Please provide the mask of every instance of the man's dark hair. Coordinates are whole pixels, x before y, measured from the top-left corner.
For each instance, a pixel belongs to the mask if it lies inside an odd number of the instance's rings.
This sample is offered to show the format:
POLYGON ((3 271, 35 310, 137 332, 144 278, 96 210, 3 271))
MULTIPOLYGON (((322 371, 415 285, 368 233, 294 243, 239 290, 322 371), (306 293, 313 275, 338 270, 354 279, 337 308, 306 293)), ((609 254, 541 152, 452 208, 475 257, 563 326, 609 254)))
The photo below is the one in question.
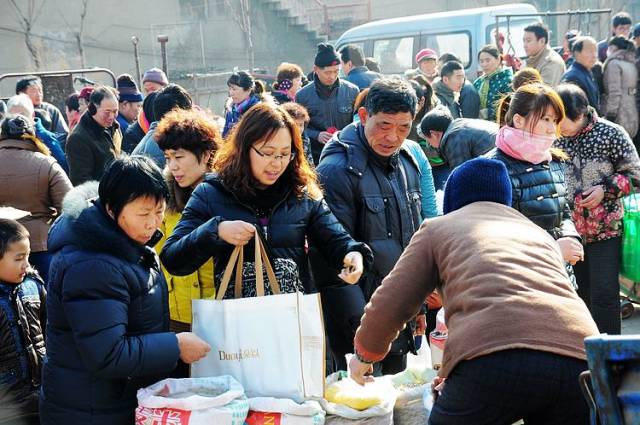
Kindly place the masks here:
POLYGON ((2 258, 9 248, 11 244, 25 239, 29 239, 29 232, 22 224, 15 220, 0 218, 0 260, 2 258))
POLYGON ((126 157, 113 161, 106 171, 99 183, 98 194, 103 205, 109 207, 116 219, 127 204, 139 198, 150 197, 158 202, 169 199, 169 191, 160 169, 152 160, 146 157, 137 155, 126 157))
POLYGON ((372 116, 380 112, 392 114, 408 112, 415 116, 417 104, 417 100, 416 93, 408 82, 395 78, 384 78, 377 81, 370 87, 366 102, 366 109, 369 116, 372 116))
POLYGON ((534 34, 537 40, 544 38, 545 40, 545 44, 548 44, 549 40, 549 32, 548 27, 544 24, 540 22, 536 22, 525 27, 523 32, 529 32, 534 34))
POLYGON ((31 75, 23 78, 18 81, 16 85, 16 94, 20 94, 21 93, 26 92, 27 88, 32 85, 36 83, 42 84, 41 80, 39 77, 31 75))
POLYGON ((66 107, 71 111, 79 111, 80 104, 79 103, 79 94, 77 93, 72 93, 72 94, 68 96, 65 102, 66 107))
POLYGON ((461 70, 465 71, 463 66, 460 62, 454 61, 449 61, 444 64, 441 68, 440 74, 441 78, 445 77, 449 77, 457 70, 461 70))
POLYGON ((620 12, 615 14, 612 18, 612 27, 615 28, 619 26, 626 25, 632 25, 632 19, 629 13, 625 12, 620 12))
POLYGON ((565 83, 557 86, 555 90, 562 100, 564 106, 565 116, 572 121, 576 121, 579 117, 588 111, 589 103, 588 99, 584 91, 577 85, 569 83, 565 83))
POLYGON ((177 84, 169 84, 161 90, 158 93, 153 103, 153 112, 155 121, 160 121, 164 115, 175 108, 186 109, 191 109, 193 105, 192 98, 186 90, 177 84))
POLYGON ((438 59, 439 64, 443 64, 450 61, 454 61, 462 63, 462 60, 457 56, 451 53, 443 53, 438 59))
POLYGON ((353 44, 348 44, 340 50, 341 59, 343 63, 352 62, 353 66, 358 67, 365 65, 365 56, 362 48, 357 45, 353 44))
POLYGON ((579 36, 575 38, 574 38, 569 41, 571 52, 574 53, 582 52, 586 43, 589 42, 596 44, 598 43, 592 37, 586 36, 579 36))
POLYGON ((105 98, 115 100, 117 103, 119 99, 117 91, 113 88, 108 86, 97 86, 93 91, 90 96, 89 100, 90 104, 94 104, 97 109, 105 98))
POLYGON ((427 137, 431 136, 431 131, 445 132, 453 120, 453 118, 449 110, 446 108, 439 106, 426 113, 421 122, 420 123, 420 129, 423 135, 427 137))

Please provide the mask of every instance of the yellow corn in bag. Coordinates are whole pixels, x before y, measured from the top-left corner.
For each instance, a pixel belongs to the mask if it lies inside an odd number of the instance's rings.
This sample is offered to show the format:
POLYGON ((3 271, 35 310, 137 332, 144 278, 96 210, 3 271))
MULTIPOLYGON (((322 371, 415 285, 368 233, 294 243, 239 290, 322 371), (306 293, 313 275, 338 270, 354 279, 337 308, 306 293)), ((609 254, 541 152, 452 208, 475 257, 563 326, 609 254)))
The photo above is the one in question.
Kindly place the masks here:
POLYGON ((346 379, 330 384, 325 390, 325 400, 336 404, 345 405, 353 409, 361 411, 382 404, 384 401, 380 394, 376 394, 367 388, 367 386, 363 387, 350 380, 346 379))

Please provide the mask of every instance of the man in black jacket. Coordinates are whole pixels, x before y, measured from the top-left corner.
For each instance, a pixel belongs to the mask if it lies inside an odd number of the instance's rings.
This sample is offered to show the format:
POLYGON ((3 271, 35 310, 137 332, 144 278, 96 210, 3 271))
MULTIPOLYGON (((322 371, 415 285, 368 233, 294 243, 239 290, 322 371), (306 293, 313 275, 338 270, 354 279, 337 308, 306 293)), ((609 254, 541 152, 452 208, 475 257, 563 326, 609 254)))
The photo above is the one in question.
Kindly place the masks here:
MULTIPOLYGON (((391 270, 420 224, 421 195, 419 166, 404 142, 411 129, 417 102, 415 93, 409 84, 397 79, 381 79, 371 86, 366 105, 358 110, 360 122, 349 125, 327 144, 322 154, 318 171, 327 202, 338 219, 356 241, 367 243, 374 253, 374 263, 371 271, 364 275, 357 286, 343 286, 336 280, 337 273, 325 264, 320 256, 312 254, 312 267, 316 284, 320 289, 325 307, 327 330, 333 355, 338 367, 345 370, 344 354, 353 352, 353 338, 363 312, 364 306, 383 279, 391 270)), ((406 368, 406 352, 415 351, 413 323, 398 335, 389 355, 374 368, 377 373, 394 374, 406 368)), ((418 332, 423 332, 424 316, 420 315, 418 332)))
POLYGON ((353 106, 359 91, 357 86, 338 77, 340 66, 340 59, 332 45, 322 43, 318 45, 318 50, 314 62, 314 78, 312 82, 296 93, 296 102, 308 109, 310 120, 306 132, 310 138, 314 162, 317 164, 324 145, 329 141, 334 133, 342 129, 353 121, 353 106))
POLYGON ((451 170, 466 161, 483 155, 495 147, 495 141, 499 128, 497 124, 486 120, 461 118, 454 119, 446 108, 438 107, 428 112, 423 118, 419 127, 419 135, 425 139, 431 147, 436 148, 440 156, 447 164, 451 170))

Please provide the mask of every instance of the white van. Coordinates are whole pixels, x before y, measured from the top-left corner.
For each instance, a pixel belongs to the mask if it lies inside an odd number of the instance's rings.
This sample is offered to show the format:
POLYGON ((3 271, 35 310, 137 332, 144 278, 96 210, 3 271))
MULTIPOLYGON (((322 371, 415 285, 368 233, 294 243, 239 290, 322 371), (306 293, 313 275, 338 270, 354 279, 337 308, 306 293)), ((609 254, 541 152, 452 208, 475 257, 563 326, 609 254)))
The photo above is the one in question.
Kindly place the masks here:
MULTIPOLYGON (((461 58, 468 78, 473 79, 478 75, 479 66, 477 56, 480 49, 487 44, 495 44, 494 33, 496 25, 496 15, 536 14, 538 10, 531 4, 510 4, 499 6, 469 9, 420 15, 376 21, 355 27, 345 32, 336 42, 337 51, 347 44, 355 44, 362 47, 366 56, 375 58, 379 63, 383 74, 401 74, 409 69, 418 67, 414 59, 417 52, 425 47, 435 49, 438 54, 451 53, 461 58)), ((507 18, 499 18, 499 30, 507 40, 504 47, 506 53, 511 43, 518 57, 525 57, 523 42, 524 28, 532 23, 541 21, 537 16, 510 19, 509 32, 507 34, 507 18)))

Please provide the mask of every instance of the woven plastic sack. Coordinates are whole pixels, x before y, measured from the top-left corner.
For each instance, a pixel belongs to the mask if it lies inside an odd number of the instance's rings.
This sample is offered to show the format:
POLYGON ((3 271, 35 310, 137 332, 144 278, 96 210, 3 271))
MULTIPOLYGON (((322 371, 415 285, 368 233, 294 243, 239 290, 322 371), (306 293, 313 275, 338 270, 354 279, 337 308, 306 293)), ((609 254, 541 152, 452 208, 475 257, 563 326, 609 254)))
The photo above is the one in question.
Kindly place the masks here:
POLYGON ((425 409, 423 399, 425 391, 430 391, 431 382, 437 373, 435 370, 426 368, 421 370, 415 369, 407 369, 391 377, 391 382, 396 390, 397 394, 393 417, 394 425, 404 425, 425 424, 428 422, 429 412, 425 409))
POLYGON ((623 199, 624 210, 621 269, 621 275, 634 282, 640 281, 640 194, 633 194, 623 199))
MULTIPOLYGON (((325 399, 320 400, 323 408, 327 413, 325 421, 325 425, 393 425, 393 409, 396 399, 396 392, 388 379, 384 378, 376 378, 375 382, 366 384, 368 386, 375 386, 374 392, 378 394, 382 400, 382 404, 363 410, 357 410, 341 404, 332 403, 325 399)), ((332 374, 326 378, 326 385, 328 386, 334 383, 348 378, 346 372, 342 371, 332 374)), ((353 385, 353 391, 358 391, 361 387, 356 383, 352 381, 353 385)))
POLYGON ((243 425, 249 409, 249 404, 242 387, 232 376, 222 376, 218 377, 173 379, 166 379, 137 391, 138 405, 136 412, 136 425, 207 425, 213 424, 220 425, 243 425))
POLYGON ((284 425, 323 425, 325 422, 325 412, 317 401, 309 401, 299 404, 289 399, 282 399, 266 397, 249 398, 249 412, 246 421, 246 425, 269 425, 273 424, 284 425))

